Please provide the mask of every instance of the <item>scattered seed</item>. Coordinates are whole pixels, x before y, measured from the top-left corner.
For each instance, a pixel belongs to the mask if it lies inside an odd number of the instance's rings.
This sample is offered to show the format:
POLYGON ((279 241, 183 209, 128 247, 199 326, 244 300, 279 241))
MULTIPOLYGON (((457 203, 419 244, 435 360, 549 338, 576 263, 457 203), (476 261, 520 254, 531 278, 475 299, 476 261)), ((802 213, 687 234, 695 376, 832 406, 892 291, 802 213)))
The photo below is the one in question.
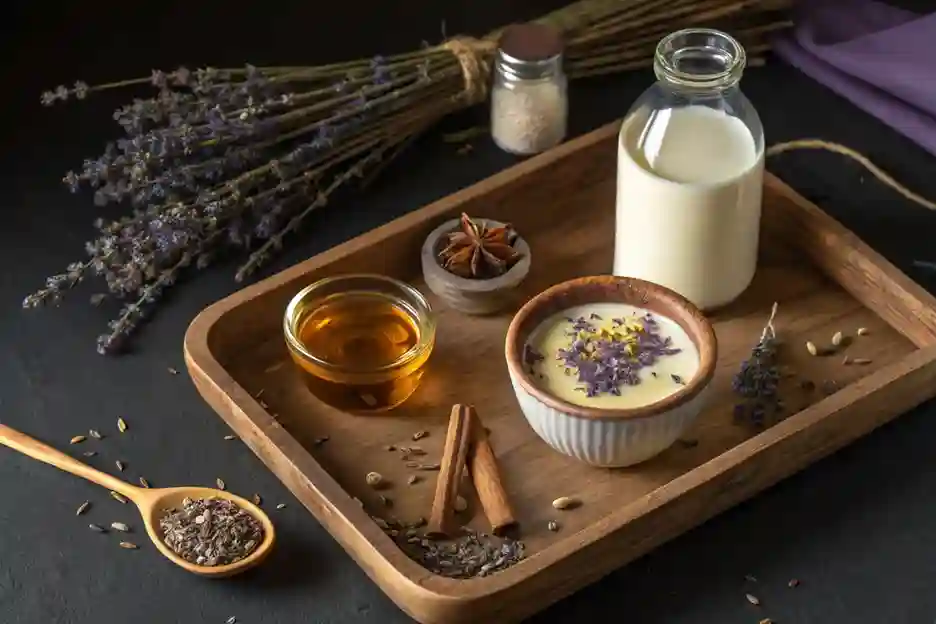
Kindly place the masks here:
POLYGON ((123 504, 127 504, 128 502, 127 498, 118 493, 114 491, 110 491, 110 494, 113 499, 123 504))
POLYGON ((806 349, 810 355, 815 356, 819 355, 819 351, 814 342, 808 341, 805 343, 806 349))
POLYGON ((788 587, 793 588, 797 588, 795 587, 799 586, 800 582, 799 580, 794 578, 788 581, 788 587))
POLYGON ((96 524, 88 524, 89 528, 93 531, 100 533, 106 533, 107 529, 96 524))
POLYGON ((172 367, 168 367, 167 370, 171 375, 178 375, 179 373, 180 372, 176 369, 172 367))
POLYGON ((842 361, 842 365, 847 365, 851 364, 851 360, 850 358, 847 354, 843 357, 842 361))
POLYGON ((281 510, 285 508, 286 508, 287 504, 285 503, 280 503, 276 505, 276 509, 281 510))
POLYGON ((227 619, 225 624, 236 624, 237 620, 236 616, 232 616, 227 619))
POLYGON ((383 481, 383 478, 381 474, 376 472, 370 472, 366 474, 365 480, 368 485, 375 488, 381 485, 383 481))
POLYGON ((91 438, 97 439, 99 440, 103 438, 102 434, 96 430, 92 429, 88 431, 91 438))
POLYGON ((408 485, 413 485, 419 482, 420 481, 420 477, 419 476, 414 474, 415 475, 410 475, 407 480, 408 485))
POLYGON ((858 328, 857 335, 861 336, 865 336, 869 334, 870 333, 868 329, 864 327, 858 328))
POLYGON ((560 525, 554 520, 550 520, 547 525, 547 529, 552 532, 558 532, 560 528, 560 525))
POLYGON ((263 388, 259 390, 254 396, 255 399, 260 399, 263 395, 265 391, 265 388, 263 388))
POLYGON ((410 447, 412 448, 402 449, 401 450, 404 454, 404 458, 408 458, 408 456, 424 456, 428 453, 420 447, 410 447))
POLYGON ((122 472, 125 468, 125 464, 119 460, 115 460, 115 465, 118 470, 122 472))
POLYGON ((865 365, 869 364, 873 361, 872 360, 867 358, 855 358, 851 361, 857 365, 865 365))
POLYGON ((88 451, 83 453, 83 456, 88 457, 92 457, 98 454, 97 453, 96 451, 88 451))
POLYGON ((838 347, 842 345, 844 337, 841 331, 836 331, 833 335, 831 339, 831 344, 836 347, 838 347))
POLYGON ((390 498, 386 496, 382 495, 379 496, 382 504, 386 507, 392 507, 393 505, 393 500, 390 498))
POLYGON ((376 516, 371 517, 375 523, 380 528, 384 530, 389 530, 389 525, 385 519, 376 516))
POLYGON ((260 495, 255 493, 252 498, 253 503, 259 507, 262 503, 262 499, 260 495))
POLYGON ((72 437, 70 441, 70 444, 77 444, 82 442, 86 440, 86 437, 82 435, 77 435, 73 437, 72 437))
POLYGON ((126 533, 130 532, 130 528, 127 524, 119 522, 112 522, 111 527, 115 530, 126 533))
POLYGON ((424 438, 429 436, 429 432, 424 430, 422 430, 413 434, 412 437, 413 441, 418 441, 424 438))
POLYGON ((377 405, 377 400, 374 396, 370 394, 365 393, 360 395, 361 400, 365 403, 365 405, 369 407, 373 407, 377 405))
POLYGON ((759 621, 759 624, 774 624, 773 620, 770 618, 764 618, 759 621))
POLYGON ((761 604, 760 600, 755 596, 751 594, 746 594, 746 598, 749 603, 753 605, 758 606, 761 604))
POLYGON ((396 450, 396 447, 393 445, 388 445, 384 448, 389 452, 392 452, 396 450))
POLYGON ((120 542, 119 545, 121 548, 128 549, 136 549, 140 548, 135 544, 130 542, 120 542))
POLYGON ((316 438, 313 443, 315 446, 319 446, 329 441, 329 436, 324 436, 322 437, 316 438))
POLYGON ((216 478, 216 484, 219 490, 225 490, 226 486, 225 482, 220 478, 216 478))
POLYGON ((410 461, 404 465, 408 468, 419 468, 420 464, 417 462, 410 461))
POLYGON ((90 506, 90 501, 85 501, 77 508, 76 512, 76 516, 83 514, 90 506))
POLYGON ((118 430, 122 433, 126 432, 128 428, 126 421, 122 418, 118 418, 117 421, 117 426, 118 430))
POLYGON ((464 511, 468 508, 468 504, 465 498, 459 495, 456 498, 453 506, 455 511, 459 513, 464 511))
POLYGON ((566 510, 571 509, 576 507, 580 504, 578 500, 574 498, 570 497, 559 497, 552 502, 553 507, 558 510, 566 510))
POLYGON ((419 464, 418 467, 419 470, 428 471, 438 471, 441 467, 439 463, 434 463, 430 464, 419 464))
POLYGON ((224 440, 229 441, 236 440, 237 438, 237 436, 230 434, 224 436, 224 440))
POLYGON ((141 476, 140 478, 139 476, 139 481, 140 485, 144 488, 150 488, 151 486, 147 479, 141 476))

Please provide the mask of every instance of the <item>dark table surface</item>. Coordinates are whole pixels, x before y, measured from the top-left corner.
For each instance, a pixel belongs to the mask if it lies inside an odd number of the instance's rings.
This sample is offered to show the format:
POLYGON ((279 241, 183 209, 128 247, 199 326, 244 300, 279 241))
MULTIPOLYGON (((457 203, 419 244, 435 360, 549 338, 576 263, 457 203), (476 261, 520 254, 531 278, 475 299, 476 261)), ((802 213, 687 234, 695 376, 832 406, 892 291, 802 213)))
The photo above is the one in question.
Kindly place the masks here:
MULTIPOLYGON (((311 64, 413 48, 422 40, 438 40, 443 18, 448 32, 483 32, 508 20, 532 17, 562 2, 459 2, 335 3, 160 3, 157 14, 114 2, 8 9, 6 27, 18 32, 4 39, 3 210, 0 240, 0 421, 62 447, 71 436, 95 428, 110 434, 94 463, 106 468, 123 458, 130 476, 144 475, 155 484, 211 483, 221 475, 236 492, 261 492, 267 501, 292 501, 287 491, 242 444, 222 440, 228 429, 200 398, 185 375, 168 375, 167 367, 183 368, 181 345, 186 326, 201 308, 237 289, 229 262, 178 286, 137 341, 137 350, 118 359, 98 357, 93 342, 114 310, 89 307, 84 290, 58 309, 27 313, 18 309, 22 297, 81 254, 97 211, 86 196, 71 196, 58 184, 62 174, 102 149, 104 140, 117 135, 108 113, 125 98, 104 96, 54 109, 39 108, 38 92, 63 82, 109 80, 179 65, 311 64), (118 415, 131 423, 127 435, 113 436, 118 415)), ((927 623, 936 620, 936 404, 930 403, 761 495, 663 547, 533 618, 534 623, 607 616, 636 623, 752 623, 769 616, 779 623, 927 623), (761 597, 759 610, 745 601, 746 591, 761 597), (803 581, 795 591, 786 586, 792 577, 803 581)), ((98 487, 0 448, 0 624, 221 623, 234 614, 240 623, 391 623, 408 621, 298 503, 275 514, 281 542, 270 562, 249 575, 223 582, 198 580, 166 563, 152 547, 133 552, 117 549, 112 538, 89 532, 87 522, 136 521, 133 510, 114 503, 98 487), (87 498, 97 503, 88 517, 75 518, 74 509, 87 498)), ((782 63, 750 71, 742 84, 763 118, 769 142, 812 136, 842 142, 865 153, 916 191, 936 198, 933 157, 782 63)), ((455 157, 436 133, 421 140, 369 190, 322 210, 266 274, 271 273, 508 166, 515 160, 483 143, 468 157, 455 157)), ((843 222, 910 274, 934 290, 936 279, 914 272, 912 259, 936 259, 936 215, 906 203, 842 157, 820 153, 794 153, 778 157, 768 167, 843 222)), ((578 134, 619 117, 651 79, 649 72, 577 83, 572 92, 572 127, 578 134)), ((483 117, 483 111, 446 122, 447 129, 464 127, 483 117)))

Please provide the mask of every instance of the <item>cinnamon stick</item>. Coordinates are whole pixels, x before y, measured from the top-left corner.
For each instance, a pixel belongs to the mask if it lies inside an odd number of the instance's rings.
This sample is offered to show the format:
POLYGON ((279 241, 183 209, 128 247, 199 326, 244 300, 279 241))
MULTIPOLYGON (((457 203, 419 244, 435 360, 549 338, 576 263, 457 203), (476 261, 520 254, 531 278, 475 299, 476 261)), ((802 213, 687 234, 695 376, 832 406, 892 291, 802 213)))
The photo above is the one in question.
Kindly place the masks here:
POLYGON ((516 521, 500 477, 500 473, 496 458, 489 440, 487 430, 481 425, 479 420, 475 417, 474 430, 474 444, 468 459, 468 469, 482 507, 495 535, 501 536, 517 525, 516 521))
POLYGON ((468 406, 457 404, 452 409, 437 481, 435 495, 426 534, 432 537, 446 537, 455 535, 460 528, 455 520, 455 504, 460 484, 473 441, 473 427, 474 414, 473 409, 468 406))

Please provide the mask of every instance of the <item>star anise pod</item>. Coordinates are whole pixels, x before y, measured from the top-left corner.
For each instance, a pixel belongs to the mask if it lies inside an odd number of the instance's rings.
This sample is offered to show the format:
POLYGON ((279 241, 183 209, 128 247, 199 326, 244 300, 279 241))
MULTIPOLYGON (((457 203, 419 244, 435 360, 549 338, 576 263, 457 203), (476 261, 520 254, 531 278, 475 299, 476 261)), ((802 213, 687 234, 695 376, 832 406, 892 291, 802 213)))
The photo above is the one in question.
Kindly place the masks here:
POLYGON ((462 212, 459 229, 448 235, 447 245, 439 254, 443 268, 459 277, 477 279, 487 279, 503 275, 519 260, 522 254, 513 247, 517 235, 509 223, 498 227, 488 228, 484 221, 475 221, 462 212))

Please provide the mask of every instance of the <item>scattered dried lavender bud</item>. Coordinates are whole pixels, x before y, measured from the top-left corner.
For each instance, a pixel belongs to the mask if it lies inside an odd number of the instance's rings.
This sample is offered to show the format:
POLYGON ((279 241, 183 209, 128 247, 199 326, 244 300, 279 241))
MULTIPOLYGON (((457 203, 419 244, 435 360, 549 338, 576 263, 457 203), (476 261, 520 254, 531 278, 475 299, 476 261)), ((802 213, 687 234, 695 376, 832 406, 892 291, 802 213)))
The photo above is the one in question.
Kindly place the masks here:
POLYGON ((374 472, 370 472, 365 475, 365 480, 368 486, 375 488, 379 487, 384 481, 383 477, 380 473, 374 472))
POLYGON ((872 360, 867 358, 855 358, 851 361, 856 365, 866 365, 872 363, 872 360))
POLYGON ((560 528, 560 525, 554 520, 550 520, 547 525, 547 529, 552 532, 558 532, 560 528))
POLYGON ((681 385, 685 385, 685 382, 682 377, 676 374, 672 374, 671 377, 673 381, 677 384, 681 385))
POLYGON ((90 501, 85 501, 77 508, 76 512, 76 516, 83 514, 89 508, 91 504, 90 501))

